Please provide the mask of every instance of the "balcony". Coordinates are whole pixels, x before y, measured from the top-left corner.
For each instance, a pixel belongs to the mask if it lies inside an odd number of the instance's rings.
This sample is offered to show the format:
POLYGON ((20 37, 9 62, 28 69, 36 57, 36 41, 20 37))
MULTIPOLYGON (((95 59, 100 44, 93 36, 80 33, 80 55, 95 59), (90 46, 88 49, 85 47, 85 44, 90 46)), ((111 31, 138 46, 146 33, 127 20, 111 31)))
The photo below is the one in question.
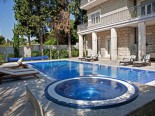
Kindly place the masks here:
POLYGON ((130 22, 131 21, 137 21, 143 19, 148 19, 152 17, 155 17, 155 1, 151 1, 153 2, 149 2, 143 5, 141 5, 129 8, 127 6, 126 9, 119 10, 115 12, 101 15, 100 18, 100 22, 98 23, 92 23, 92 21, 88 22, 88 24, 79 25, 78 27, 78 31, 83 31, 88 29, 92 29, 96 28, 97 29, 99 27, 104 27, 117 24, 126 23, 130 22))
POLYGON ((85 24, 78 25, 78 28, 77 26, 78 31, 79 31, 87 30, 88 26, 88 23, 83 23, 85 24))
POLYGON ((106 2, 108 0, 81 0, 80 8, 83 9, 87 10, 102 3, 106 2))
POLYGON ((137 17, 141 18, 149 16, 154 15, 155 11, 155 1, 151 1, 153 2, 149 2, 143 5, 136 6, 131 8, 129 8, 129 13, 130 11, 131 18, 136 18, 137 17))

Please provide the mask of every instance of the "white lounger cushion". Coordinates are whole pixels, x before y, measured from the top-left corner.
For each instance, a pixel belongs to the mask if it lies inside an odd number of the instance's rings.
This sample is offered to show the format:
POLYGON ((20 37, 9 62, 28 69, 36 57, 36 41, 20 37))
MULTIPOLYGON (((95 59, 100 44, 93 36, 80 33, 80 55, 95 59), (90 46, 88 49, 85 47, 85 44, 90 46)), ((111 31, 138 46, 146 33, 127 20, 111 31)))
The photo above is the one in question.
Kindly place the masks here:
POLYGON ((13 63, 6 63, 1 65, 0 67, 9 67, 7 68, 12 67, 16 67, 20 65, 16 62, 13 63))
POLYGON ((22 62, 23 61, 23 57, 21 58, 16 62, 8 63, 6 63, 2 65, 0 65, 0 67, 9 67, 7 68, 11 67, 15 67, 19 66, 22 62))

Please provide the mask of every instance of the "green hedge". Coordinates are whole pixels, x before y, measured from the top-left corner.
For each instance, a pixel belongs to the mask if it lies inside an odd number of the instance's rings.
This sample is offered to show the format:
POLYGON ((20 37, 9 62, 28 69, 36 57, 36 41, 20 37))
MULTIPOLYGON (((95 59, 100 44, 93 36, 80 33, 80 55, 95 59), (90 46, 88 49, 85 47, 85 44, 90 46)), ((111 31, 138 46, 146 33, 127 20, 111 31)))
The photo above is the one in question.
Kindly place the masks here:
MULTIPOLYGON (((69 57, 68 52, 67 50, 60 50, 60 55, 59 53, 60 57, 61 58, 68 58, 69 57)), ((57 50, 53 49, 52 52, 52 59, 57 59, 58 58, 58 54, 57 50)), ((79 53, 80 52, 76 49, 73 49, 72 52, 72 57, 78 57, 79 53)), ((41 56, 41 52, 39 51, 33 51, 32 54, 33 57, 40 56, 41 56)), ((51 50, 47 49, 43 51, 45 56, 46 54, 50 59, 50 51, 51 50)))
POLYGON ((0 66, 3 62, 4 64, 4 58, 3 54, 0 54, 0 66))
POLYGON ((32 55, 32 57, 41 56, 41 52, 39 51, 32 51, 31 57, 32 55))
POLYGON ((68 58, 69 56, 68 51, 66 50, 60 50, 60 58, 68 58))
POLYGON ((0 60, 3 60, 4 59, 3 54, 0 54, 0 60))
POLYGON ((72 57, 78 57, 79 55, 79 50, 77 49, 73 49, 72 52, 72 57))
MULTIPOLYGON (((60 50, 60 58, 68 58, 68 52, 65 50, 60 50)), ((55 50, 52 50, 52 59, 57 59, 58 57, 58 55, 57 50, 53 49, 55 50)), ((32 56, 35 56, 33 57, 37 56, 41 56, 41 52, 39 51, 34 51, 32 52, 32 56)), ((46 54, 50 59, 50 51, 51 50, 47 49, 43 51, 45 56, 46 54)))
POLYGON ((8 56, 6 57, 10 58, 14 58, 14 54, 8 54, 8 56))

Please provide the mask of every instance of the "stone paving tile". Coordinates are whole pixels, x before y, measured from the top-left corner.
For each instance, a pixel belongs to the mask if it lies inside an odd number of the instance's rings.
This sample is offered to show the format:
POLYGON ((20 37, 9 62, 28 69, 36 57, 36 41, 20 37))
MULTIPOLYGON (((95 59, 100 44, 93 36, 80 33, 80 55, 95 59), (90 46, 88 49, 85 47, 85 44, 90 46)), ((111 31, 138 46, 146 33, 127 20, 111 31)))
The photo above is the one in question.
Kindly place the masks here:
MULTIPOLYGON (((35 114, 33 106, 29 101, 26 95, 25 88, 26 85, 31 86, 32 90, 32 92, 36 94, 37 99, 42 102, 42 104, 45 110, 50 112, 49 114, 58 116, 64 114, 62 115, 66 116, 70 114, 74 114, 78 116, 85 115, 92 116, 97 114, 99 116, 104 114, 104 116, 109 115, 109 113, 101 111, 102 110, 85 110, 77 109, 77 110, 70 108, 61 106, 49 101, 48 102, 44 95, 44 90, 45 86, 51 82, 47 79, 36 79, 32 78, 32 79, 17 80, 15 81, 5 82, 0 85, 0 116, 35 116, 35 114)), ((111 65, 119 66, 119 61, 112 61, 105 59, 101 59, 98 61, 93 63, 97 63, 111 65)), ((142 69, 146 69, 155 70, 155 63, 152 63, 152 66, 142 67, 142 69)), ((120 107, 119 108, 115 108, 117 109, 112 111, 115 111, 110 113, 114 114, 118 111, 120 107)), ((75 58, 70 59, 73 60, 77 61, 79 59, 75 58)))
MULTIPOLYGON (((119 59, 118 61, 112 61, 108 59, 100 58, 99 57, 99 61, 94 61, 91 63, 97 63, 105 65, 110 65, 117 66, 121 66, 123 65, 119 65, 119 61, 120 63, 119 59)), ((133 68, 144 69, 151 70, 155 70, 155 62, 151 62, 151 66, 135 67, 134 67, 131 65, 124 66, 127 67, 133 68)), ((70 60, 78 61, 78 58, 70 58, 70 60)))
POLYGON ((26 95, 25 87, 28 83, 34 79, 33 77, 33 79, 23 80, 10 81, 6 82, 2 82, 2 84, 0 86, 0 116, 35 116, 35 114, 33 106, 29 101, 27 96, 26 95))
POLYGON ((46 115, 51 116, 122 116, 126 115, 131 112, 135 110, 136 109, 140 108, 145 104, 146 104, 154 99, 155 93, 155 88, 150 86, 145 86, 140 84, 134 83, 139 87, 140 93, 139 97, 135 100, 127 104, 116 107, 105 109, 93 109, 95 110, 87 109, 78 109, 66 107, 56 104, 51 101, 50 101, 46 98, 44 94, 44 90, 47 85, 52 82, 52 81, 42 78, 43 79, 36 80, 32 83, 29 83, 28 87, 37 100, 38 100, 42 107, 46 115))

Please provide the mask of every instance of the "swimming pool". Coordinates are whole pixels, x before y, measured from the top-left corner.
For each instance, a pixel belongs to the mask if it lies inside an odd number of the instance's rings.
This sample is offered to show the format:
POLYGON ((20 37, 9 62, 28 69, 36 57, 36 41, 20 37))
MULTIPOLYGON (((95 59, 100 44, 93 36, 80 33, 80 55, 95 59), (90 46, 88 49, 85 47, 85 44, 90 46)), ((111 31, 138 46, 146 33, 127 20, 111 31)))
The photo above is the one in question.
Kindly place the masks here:
POLYGON ((55 79, 58 80, 62 80, 76 77, 90 75, 97 75, 95 74, 101 75, 105 75, 106 77, 119 79, 122 80, 131 81, 140 83, 145 84, 147 83, 155 80, 155 71, 144 70, 129 68, 122 67, 118 67, 103 65, 89 63, 83 62, 78 62, 62 60, 63 61, 58 61, 42 62, 28 63, 38 70, 42 72, 50 77, 55 79))
POLYGON ((93 76, 91 77, 86 77, 78 78, 80 77, 74 78, 66 79, 53 82, 46 86, 45 91, 45 95, 48 100, 52 101, 57 104, 74 108, 87 108, 91 109, 102 108, 107 108, 116 107, 130 102, 134 100, 138 97, 139 93, 139 92, 138 88, 134 85, 120 80, 109 78, 103 77, 93 76))

